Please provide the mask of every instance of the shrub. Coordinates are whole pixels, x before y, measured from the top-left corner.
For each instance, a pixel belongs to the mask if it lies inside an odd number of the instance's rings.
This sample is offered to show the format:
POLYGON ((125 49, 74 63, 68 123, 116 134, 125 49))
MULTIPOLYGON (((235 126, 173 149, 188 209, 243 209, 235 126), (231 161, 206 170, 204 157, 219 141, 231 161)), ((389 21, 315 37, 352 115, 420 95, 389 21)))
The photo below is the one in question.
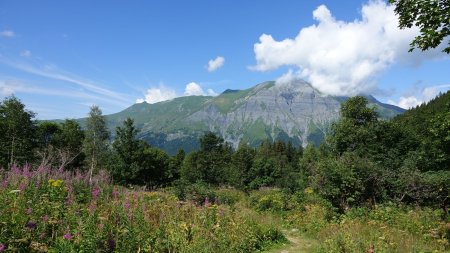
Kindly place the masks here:
POLYGON ((277 212, 287 210, 289 198, 290 197, 278 189, 272 189, 268 188, 270 189, 265 189, 251 192, 250 197, 250 203, 251 207, 259 211, 266 211, 277 212))

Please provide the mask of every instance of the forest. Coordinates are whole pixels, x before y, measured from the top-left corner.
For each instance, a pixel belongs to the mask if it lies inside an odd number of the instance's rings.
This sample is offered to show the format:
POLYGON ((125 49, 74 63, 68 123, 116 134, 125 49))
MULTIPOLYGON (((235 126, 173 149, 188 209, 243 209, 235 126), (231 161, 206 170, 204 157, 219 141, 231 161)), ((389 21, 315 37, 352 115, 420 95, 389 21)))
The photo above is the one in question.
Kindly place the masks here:
MULTIPOLYGON (((449 224, 450 158, 450 91, 391 120, 382 120, 364 97, 356 96, 341 105, 341 119, 332 124, 330 133, 320 146, 295 147, 291 143, 264 141, 256 149, 242 142, 236 150, 215 133, 207 132, 200 139, 200 149, 187 154, 181 150, 173 157, 137 138, 139 131, 130 118, 117 128, 112 140, 100 107, 92 106, 84 127, 75 120, 67 119, 61 122, 36 120, 34 113, 26 109, 24 104, 14 96, 5 98, 0 104, 0 174, 3 184, 0 194, 6 204, 0 212, 7 214, 0 224, 0 246, 19 250, 47 248, 81 251, 83 242, 67 246, 75 232, 62 232, 64 241, 54 239, 54 231, 68 230, 63 226, 57 230, 54 223, 51 238, 44 244, 37 244, 29 232, 36 229, 36 221, 22 216, 22 225, 16 211, 16 199, 11 199, 11 194, 27 192, 24 182, 30 187, 32 181, 37 192, 23 199, 24 212, 30 212, 26 203, 33 202, 34 209, 39 209, 39 184, 30 178, 37 179, 44 169, 50 187, 44 195, 49 203, 59 202, 63 207, 71 194, 82 205, 97 201, 101 184, 106 185, 102 193, 113 199, 117 191, 129 191, 155 196, 167 202, 171 199, 193 203, 188 209, 205 206, 216 208, 229 204, 231 216, 244 212, 235 204, 244 200, 256 216, 268 212, 282 220, 283 229, 270 228, 259 237, 261 244, 250 244, 249 248, 236 248, 235 252, 249 252, 265 249, 265 240, 275 245, 286 241, 280 230, 294 226, 312 238, 328 237, 328 244, 317 246, 318 252, 356 252, 374 247, 390 251, 406 252, 412 249, 401 246, 398 238, 373 241, 373 236, 359 241, 347 238, 345 233, 352 234, 351 229, 340 227, 347 218, 353 222, 372 218, 375 222, 383 222, 393 229, 406 230, 422 238, 422 244, 413 249, 434 249, 445 251, 449 246, 450 228, 449 224), (83 175, 85 189, 77 193, 68 184, 77 175, 83 175), (407 223, 413 218, 405 218, 413 212, 417 223, 427 223, 431 228, 407 223), (28 234, 26 241, 7 239, 22 233, 28 234), (328 234, 323 230, 338 226, 339 234, 328 234), (381 212, 389 217, 374 217, 381 212), (15 225, 21 232, 13 231, 15 225), (402 226, 415 227, 410 230, 402 226), (388 215, 390 209, 396 211, 388 215), (55 195, 62 194, 59 200, 55 195)), ((147 244, 157 248, 147 252, 167 252, 168 248, 177 251, 197 252, 190 242, 194 233, 187 226, 188 236, 184 246, 176 244, 158 245, 158 237, 147 244)), ((118 248, 119 236, 118 228, 110 227, 104 236, 106 252, 136 250, 136 248, 118 248)), ((207 252, 220 252, 218 244, 213 244, 207 252)), ((70 217, 61 210, 57 217, 70 217)), ((140 241, 135 239, 134 244, 139 245, 140 241)), ((244 223, 249 219, 240 217, 244 223)), ((386 238, 384 234, 376 237, 386 238)))

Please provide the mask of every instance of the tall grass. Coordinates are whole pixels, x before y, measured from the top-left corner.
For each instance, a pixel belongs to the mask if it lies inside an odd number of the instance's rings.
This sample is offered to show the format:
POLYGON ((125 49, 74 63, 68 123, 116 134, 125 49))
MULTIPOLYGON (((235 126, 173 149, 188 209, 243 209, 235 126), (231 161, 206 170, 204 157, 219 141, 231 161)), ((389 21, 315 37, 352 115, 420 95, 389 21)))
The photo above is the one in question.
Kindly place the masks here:
POLYGON ((107 173, 101 172, 90 180, 88 174, 78 171, 74 172, 44 168, 32 170, 28 167, 21 168, 13 167, 10 171, 0 171, 0 252, 166 252, 251 252, 263 249, 272 244, 285 240, 281 232, 272 226, 261 224, 251 217, 225 205, 219 205, 208 203, 197 204, 189 201, 179 201, 175 195, 165 192, 147 192, 131 190, 112 185, 107 173))

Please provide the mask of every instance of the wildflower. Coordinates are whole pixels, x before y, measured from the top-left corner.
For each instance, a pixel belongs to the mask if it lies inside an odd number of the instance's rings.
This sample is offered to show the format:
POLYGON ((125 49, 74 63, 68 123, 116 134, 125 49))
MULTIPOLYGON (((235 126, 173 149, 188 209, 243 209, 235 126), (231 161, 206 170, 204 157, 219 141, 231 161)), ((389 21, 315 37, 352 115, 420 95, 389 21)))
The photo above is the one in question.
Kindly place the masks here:
POLYGON ((92 192, 92 196, 95 201, 98 197, 101 191, 102 190, 98 187, 96 187, 92 190, 91 194, 92 192))
POLYGON ((46 223, 47 222, 49 221, 49 216, 48 215, 44 215, 42 218, 42 221, 46 223))
POLYGON ((305 193, 310 194, 314 193, 314 191, 312 187, 308 187, 305 189, 305 193))
POLYGON ((71 240, 73 237, 71 233, 67 233, 65 234, 64 234, 63 238, 66 240, 71 240))
POLYGON ((2 188, 7 188, 9 184, 8 180, 5 179, 2 183, 2 188))
POLYGON ((59 180, 49 179, 48 182, 49 185, 56 188, 60 187, 63 183, 64 182, 63 180, 59 180))
POLYGON ((28 165, 26 165, 23 169, 23 176, 26 178, 30 178, 31 176, 30 169, 28 165))
POLYGON ((111 237, 110 236, 107 242, 108 247, 110 251, 111 252, 115 251, 116 245, 114 239, 111 237))
POLYGON ((206 197, 204 202, 204 206, 208 206, 210 204, 209 199, 210 198, 206 197))
POLYGON ((28 185, 27 182, 22 182, 19 186, 19 190, 22 192, 26 189, 28 185))
POLYGON ((24 226, 27 228, 31 230, 35 229, 37 226, 37 224, 36 223, 32 221, 28 221, 26 225, 24 226))
POLYGON ((29 215, 31 215, 33 211, 33 209, 31 208, 27 208, 26 210, 26 214, 29 215))
POLYGON ((88 208, 88 211, 91 215, 95 210, 96 206, 95 203, 91 203, 88 208))
POLYGON ((119 195, 119 192, 115 190, 112 192, 112 194, 113 198, 117 199, 119 195))
POLYGON ((0 252, 1 252, 5 251, 6 247, 6 245, 1 243, 0 244, 0 252))

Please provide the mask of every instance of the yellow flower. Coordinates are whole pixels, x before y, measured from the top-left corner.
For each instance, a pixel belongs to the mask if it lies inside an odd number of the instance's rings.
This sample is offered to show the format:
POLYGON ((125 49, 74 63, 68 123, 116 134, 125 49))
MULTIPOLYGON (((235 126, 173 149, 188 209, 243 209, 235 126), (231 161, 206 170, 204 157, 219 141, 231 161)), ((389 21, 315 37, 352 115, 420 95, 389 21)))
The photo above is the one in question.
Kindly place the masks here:
POLYGON ((63 180, 59 180, 49 179, 48 181, 49 185, 56 188, 61 186, 62 185, 64 181, 63 180))

